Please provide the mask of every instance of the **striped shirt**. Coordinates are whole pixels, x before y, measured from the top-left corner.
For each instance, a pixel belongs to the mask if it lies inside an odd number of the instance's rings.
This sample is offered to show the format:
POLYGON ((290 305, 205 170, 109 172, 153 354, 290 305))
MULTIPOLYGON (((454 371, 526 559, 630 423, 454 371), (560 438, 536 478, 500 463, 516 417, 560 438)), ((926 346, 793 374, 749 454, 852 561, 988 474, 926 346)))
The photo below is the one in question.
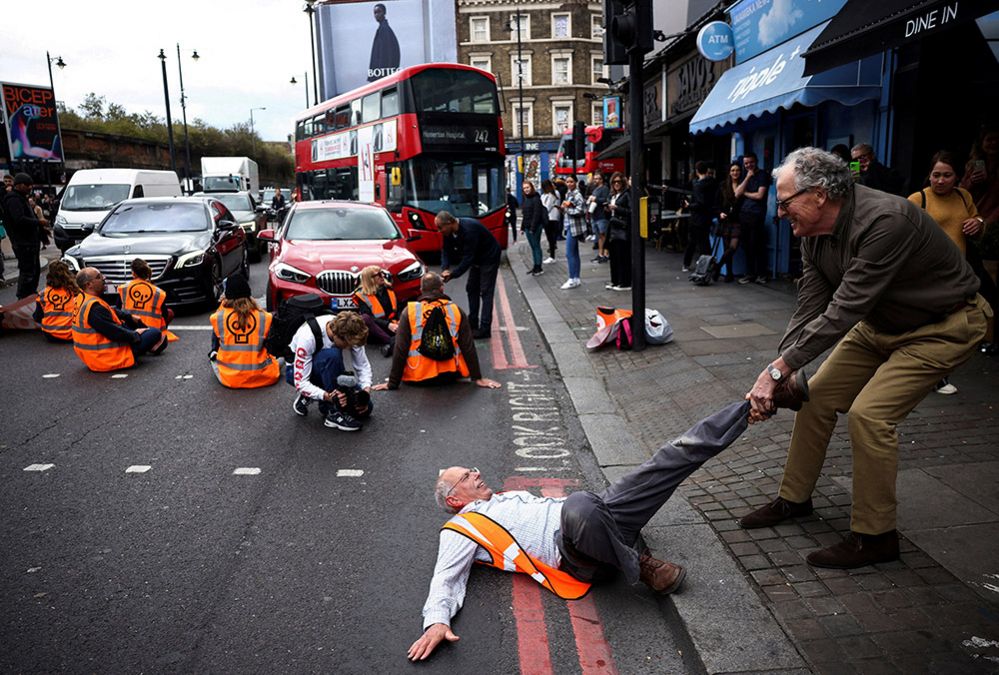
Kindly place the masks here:
MULTIPOLYGON (((554 540, 559 529, 561 510, 565 498, 537 497, 525 491, 495 493, 488 501, 479 500, 466 505, 459 513, 477 512, 487 516, 504 527, 530 556, 552 567, 558 567, 562 559, 554 540)), ((441 529, 439 537, 439 547, 437 560, 427 599, 423 609, 424 629, 435 623, 449 624, 463 604, 467 582, 473 562, 479 560, 488 563, 491 559, 487 551, 469 538, 454 531, 441 529)))

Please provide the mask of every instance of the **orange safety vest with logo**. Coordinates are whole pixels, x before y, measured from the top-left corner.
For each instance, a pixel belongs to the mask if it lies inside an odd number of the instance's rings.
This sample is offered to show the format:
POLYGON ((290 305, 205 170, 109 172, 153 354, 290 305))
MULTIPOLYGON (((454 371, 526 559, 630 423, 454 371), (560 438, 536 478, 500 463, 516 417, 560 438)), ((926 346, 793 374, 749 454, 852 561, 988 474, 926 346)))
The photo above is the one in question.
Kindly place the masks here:
POLYGON ((165 329, 166 322, 163 316, 163 307, 166 297, 166 293, 148 281, 140 279, 134 279, 119 288, 123 310, 131 314, 149 328, 165 329))
POLYGON ((564 571, 550 566, 534 558, 527 553, 507 530, 484 514, 473 511, 453 516, 442 528, 452 530, 469 538, 485 549, 491 555, 491 562, 485 563, 504 571, 519 572, 524 573, 561 598, 568 600, 575 600, 581 598, 589 591, 591 584, 581 581, 564 571))
POLYGON ((383 307, 376 294, 365 294, 360 290, 354 293, 355 302, 360 306, 362 304, 370 308, 372 314, 375 318, 384 319, 389 319, 389 313, 394 314, 398 305, 393 289, 386 289, 391 303, 391 307, 383 307))
POLYGON ((403 381, 413 382, 431 379, 445 373, 458 372, 461 377, 469 377, 469 370, 458 345, 457 337, 461 319, 457 306, 453 303, 443 300, 426 302, 410 302, 407 309, 411 333, 411 338, 406 367, 402 376, 403 381), (425 321, 435 306, 440 306, 444 312, 455 349, 454 359, 439 361, 424 357, 419 351, 425 321))
POLYGON ((90 326, 89 315, 92 308, 96 305, 100 305, 107 309, 113 322, 118 324, 122 323, 111 307, 100 297, 85 295, 73 320, 72 335, 75 353, 91 371, 104 372, 122 369, 133 366, 135 361, 131 346, 112 341, 90 326))
POLYGON ((72 328, 73 320, 82 298, 82 293, 73 293, 66 289, 58 289, 46 287, 40 295, 39 300, 43 314, 41 329, 47 334, 59 339, 68 341, 72 339, 72 328))
POLYGON ((272 315, 265 311, 258 310, 248 315, 245 325, 241 327, 238 324, 239 314, 231 308, 222 308, 212 315, 211 322, 214 331, 220 342, 216 360, 221 384, 231 388, 256 388, 273 385, 280 379, 280 364, 265 349, 264 342, 272 324, 272 315))

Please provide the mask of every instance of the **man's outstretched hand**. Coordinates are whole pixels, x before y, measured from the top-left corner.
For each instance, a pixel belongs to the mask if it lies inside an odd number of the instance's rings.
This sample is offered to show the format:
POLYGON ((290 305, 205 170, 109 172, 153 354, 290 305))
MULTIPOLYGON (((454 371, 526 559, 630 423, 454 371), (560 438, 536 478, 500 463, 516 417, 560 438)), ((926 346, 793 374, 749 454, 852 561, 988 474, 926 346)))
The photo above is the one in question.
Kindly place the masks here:
POLYGON ((461 638, 453 633, 447 624, 436 623, 427 628, 421 637, 412 644, 407 653, 407 657, 413 661, 423 660, 427 659, 441 642, 445 639, 450 642, 456 642, 461 638))

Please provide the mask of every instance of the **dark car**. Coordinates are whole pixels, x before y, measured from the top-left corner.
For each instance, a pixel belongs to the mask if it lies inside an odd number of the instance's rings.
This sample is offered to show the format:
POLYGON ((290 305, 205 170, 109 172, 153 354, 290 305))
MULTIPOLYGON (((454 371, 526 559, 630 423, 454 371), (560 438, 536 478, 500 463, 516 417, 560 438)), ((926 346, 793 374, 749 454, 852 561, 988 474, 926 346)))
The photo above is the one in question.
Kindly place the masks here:
POLYGON ((216 199, 224 204, 233 215, 236 221, 247 235, 249 256, 251 262, 258 262, 266 246, 263 242, 258 242, 257 237, 258 232, 266 227, 267 221, 267 210, 257 203, 251 193, 244 191, 228 193, 198 193, 194 195, 216 199))
POLYGON ((221 294, 223 279, 236 272, 248 273, 248 256, 246 235, 228 208, 220 200, 210 197, 168 197, 126 200, 115 206, 94 231, 80 243, 67 250, 64 260, 75 268, 94 267, 101 271, 110 285, 118 286, 131 280, 130 263, 140 257, 150 264, 153 274, 151 281, 167 293, 168 304, 217 303, 221 294))

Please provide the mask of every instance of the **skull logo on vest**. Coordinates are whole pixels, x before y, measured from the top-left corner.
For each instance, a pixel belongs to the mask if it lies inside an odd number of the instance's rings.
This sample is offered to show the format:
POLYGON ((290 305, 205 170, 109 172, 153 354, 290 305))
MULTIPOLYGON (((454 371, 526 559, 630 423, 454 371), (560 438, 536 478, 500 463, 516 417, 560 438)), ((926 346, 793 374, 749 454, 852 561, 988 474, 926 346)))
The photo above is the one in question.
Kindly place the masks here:
POLYGON ((226 320, 226 327, 233 335, 236 344, 248 344, 251 336, 256 332, 258 326, 258 322, 255 314, 248 314, 245 318, 245 322, 241 327, 239 314, 235 312, 231 312, 226 320))
POLYGON ((146 311, 146 306, 152 299, 154 294, 152 287, 144 283, 139 283, 130 285, 128 293, 129 298, 133 303, 135 308, 141 311, 146 311))
POLYGON ((64 310, 65 306, 72 297, 67 294, 56 293, 50 290, 46 294, 47 303, 51 304, 55 311, 59 311, 60 312, 64 310))

